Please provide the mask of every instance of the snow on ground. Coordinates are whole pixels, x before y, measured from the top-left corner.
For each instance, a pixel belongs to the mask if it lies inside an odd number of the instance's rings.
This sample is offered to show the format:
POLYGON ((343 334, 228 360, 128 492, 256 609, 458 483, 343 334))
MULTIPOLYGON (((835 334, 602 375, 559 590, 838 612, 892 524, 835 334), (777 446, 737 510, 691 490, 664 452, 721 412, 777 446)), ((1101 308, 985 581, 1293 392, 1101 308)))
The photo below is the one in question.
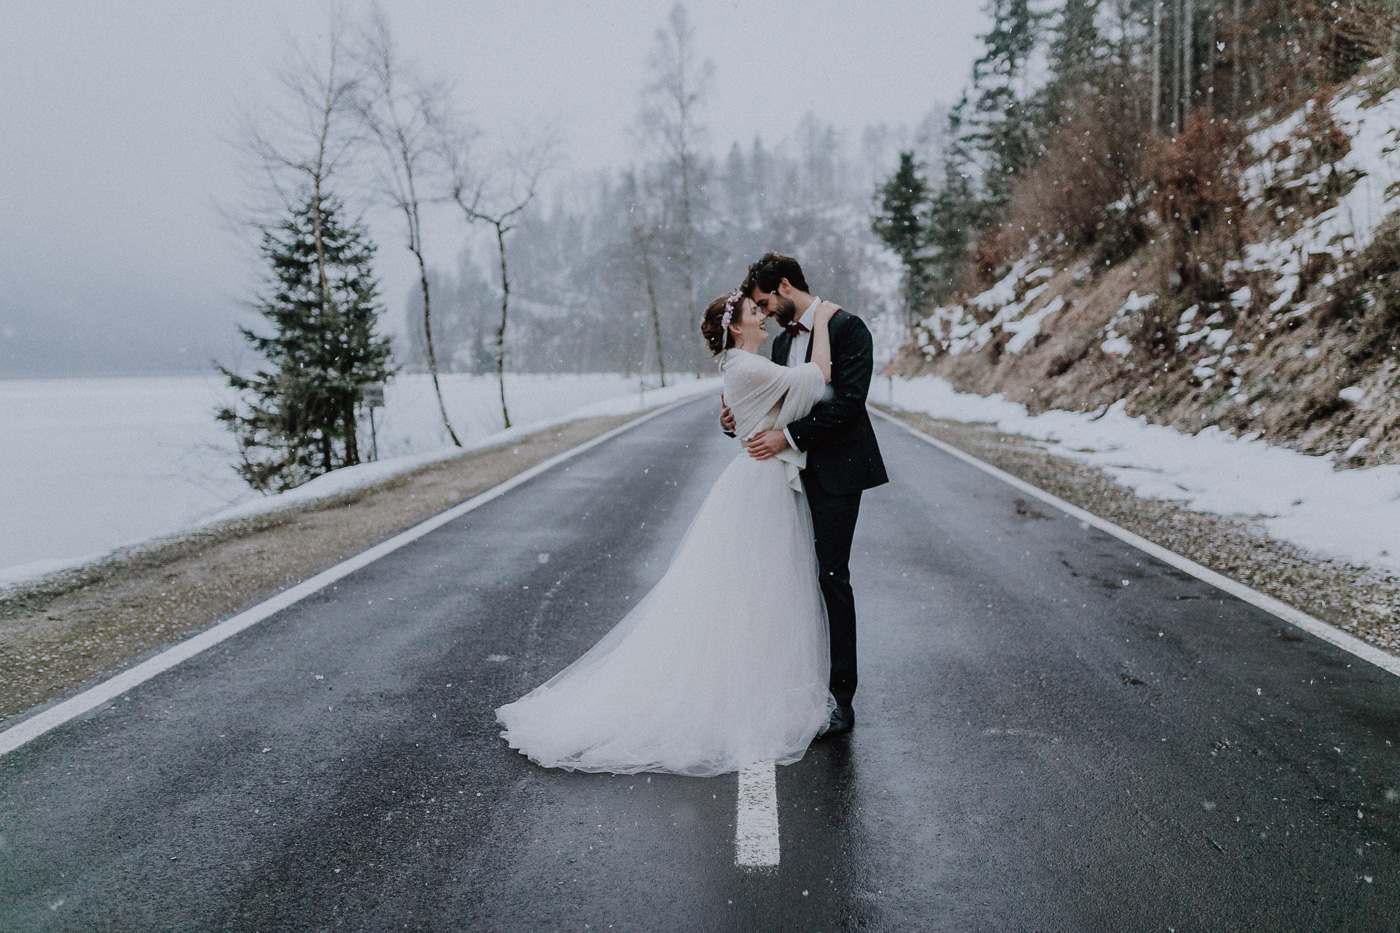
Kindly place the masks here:
POLYGON ((1131 317, 1149 307, 1156 299, 1156 295, 1139 296, 1135 290, 1130 293, 1122 306, 1104 328, 1102 334, 1105 338, 1099 347, 1106 356, 1117 358, 1125 358, 1131 353, 1132 345, 1127 335, 1131 326, 1131 317))
POLYGON ((29 564, 35 574, 86 557, 95 557, 122 543, 175 529, 190 519, 224 506, 249 493, 227 465, 233 460, 225 431, 212 417, 220 392, 218 378, 184 377, 0 380, 0 551, 0 569, 29 564))
MULTIPOLYGON (((428 376, 400 375, 386 387, 386 407, 375 412, 381 461, 335 473, 281 497, 263 497, 250 490, 232 470, 235 459, 229 435, 213 418, 214 407, 229 399, 229 391, 217 376, 69 379, 0 380, 0 582, 1 586, 99 557, 117 547, 178 531, 204 521, 267 509, 377 481, 393 472, 452 454, 428 376)), ((666 390, 641 390, 638 377, 613 374, 559 375, 507 375, 507 399, 515 429, 503 435, 497 383, 493 377, 454 374, 442 376, 443 396, 457 433, 467 447, 488 446, 566 419, 639 411, 691 392, 718 390, 718 381, 686 378, 666 390)))
POLYGON ((1258 519, 1268 534, 1322 556, 1400 573, 1400 466, 1389 465, 1360 470, 1337 470, 1331 458, 1305 455, 1249 437, 1239 438, 1211 426, 1194 436, 1126 415, 1121 401, 1100 414, 1051 410, 1036 416, 1000 395, 985 397, 955 391, 948 382, 934 376, 894 380, 889 392, 895 406, 948 420, 991 423, 1001 430, 1041 440, 1057 454, 1076 458, 1099 468, 1142 496, 1182 501, 1195 510, 1258 519))
MULTIPOLYGON (((1257 204, 1275 178, 1287 178, 1286 187, 1303 187, 1310 191, 1321 190, 1331 172, 1356 178, 1355 184, 1332 207, 1309 220, 1290 236, 1247 245, 1244 267, 1276 274, 1274 287, 1277 297, 1270 308, 1277 313, 1292 301, 1308 256, 1326 253, 1341 261, 1364 250, 1372 241, 1381 224, 1393 211, 1394 183, 1400 179, 1400 147, 1397 143, 1397 129, 1400 125, 1400 90, 1392 90, 1375 103, 1367 100, 1368 90, 1364 85, 1350 88, 1329 101, 1333 118, 1350 139, 1350 151, 1334 165, 1326 164, 1300 176, 1296 173, 1308 151, 1300 144, 1294 142, 1292 154, 1278 162, 1263 158, 1245 173, 1246 197, 1257 204)), ((1249 137, 1249 145, 1262 156, 1284 142, 1303 124, 1306 112, 1315 105, 1309 104, 1286 119, 1262 129, 1249 137)))
POLYGON ((1038 336, 1046 320, 1064 308, 1066 303, 1062 296, 1054 296, 1041 308, 1027 315, 1027 311, 1048 289, 1055 270, 1048 266, 1029 271, 1034 259, 1033 253, 1017 261, 1006 275, 988 289, 960 304, 936 308, 916 328, 914 337, 926 357, 931 357, 937 348, 930 342, 935 339, 952 355, 978 351, 996 336, 998 329, 1013 336, 1004 346, 1008 353, 1019 354, 1038 336), (977 308, 983 316, 992 314, 991 318, 979 324, 979 315, 969 312, 969 306, 977 308))
MULTIPOLYGON (((524 423, 513 412, 511 428, 481 435, 476 441, 463 440, 463 448, 440 444, 423 453, 408 453, 333 471, 285 493, 248 500, 209 517, 205 522, 214 523, 258 514, 333 496, 374 484, 400 473, 486 447, 492 447, 560 423, 585 418, 631 414, 705 392, 720 393, 722 378, 700 379, 686 378, 663 389, 654 387, 639 392, 637 381, 632 381, 626 394, 609 396, 585 405, 524 423)), ((439 416, 433 427, 447 438, 439 416)), ((430 383, 424 397, 436 405, 430 383)), ((547 411, 547 407, 539 406, 537 412, 547 411)))

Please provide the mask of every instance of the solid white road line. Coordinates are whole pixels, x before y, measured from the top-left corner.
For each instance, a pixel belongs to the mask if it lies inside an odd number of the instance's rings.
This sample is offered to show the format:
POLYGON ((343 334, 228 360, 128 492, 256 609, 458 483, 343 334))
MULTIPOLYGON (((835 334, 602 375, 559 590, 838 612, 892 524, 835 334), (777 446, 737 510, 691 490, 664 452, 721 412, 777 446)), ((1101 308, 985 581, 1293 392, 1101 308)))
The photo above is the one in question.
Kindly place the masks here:
POLYGON ((746 869, 777 868, 780 854, 775 764, 771 759, 743 766, 738 775, 738 802, 735 828, 736 866, 746 869))
POLYGON ((696 395, 668 404, 533 466, 506 481, 324 571, 84 691, 19 722, 0 733, 0 756, 9 753, 47 732, 114 699, 125 692, 267 618, 465 514, 472 511, 558 465, 656 417, 696 400, 696 395))
POLYGON ((902 420, 872 407, 872 412, 929 444, 1077 519, 1112 535, 1160 560, 1267 612, 1392 674, 1400 676, 1400 659, 1274 598, 1250 588, 1063 500, 938 439, 916 429, 902 420))

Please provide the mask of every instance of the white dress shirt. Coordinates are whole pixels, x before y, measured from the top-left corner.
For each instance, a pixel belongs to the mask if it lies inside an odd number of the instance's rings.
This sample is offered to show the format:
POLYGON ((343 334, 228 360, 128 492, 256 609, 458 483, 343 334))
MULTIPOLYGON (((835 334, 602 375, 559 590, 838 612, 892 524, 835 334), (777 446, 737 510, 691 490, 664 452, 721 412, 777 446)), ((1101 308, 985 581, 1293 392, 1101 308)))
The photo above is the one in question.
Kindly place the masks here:
POLYGON ((787 364, 789 368, 801 365, 806 361, 807 350, 810 344, 811 336, 811 331, 815 321, 815 306, 821 299, 814 297, 808 308, 796 322, 804 327, 805 331, 792 338, 787 364))
MULTIPOLYGON (((787 363, 790 368, 802 365, 806 362, 807 352, 811 339, 811 331, 815 321, 815 307, 821 299, 814 296, 811 303, 796 323, 805 327, 805 331, 793 337, 791 341, 787 363)), ((783 432, 789 445, 794 450, 798 450, 791 435, 785 426, 783 432)))

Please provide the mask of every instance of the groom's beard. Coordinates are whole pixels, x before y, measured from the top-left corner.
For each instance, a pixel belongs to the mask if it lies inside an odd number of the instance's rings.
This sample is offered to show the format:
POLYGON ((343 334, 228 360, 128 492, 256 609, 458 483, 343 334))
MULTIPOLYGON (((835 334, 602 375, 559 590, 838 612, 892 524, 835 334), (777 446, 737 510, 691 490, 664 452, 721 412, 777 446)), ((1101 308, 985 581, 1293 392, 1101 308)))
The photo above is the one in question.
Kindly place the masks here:
POLYGON ((779 324, 785 327, 793 322, 797 316, 797 310, 794 302, 774 293, 771 302, 774 307, 773 315, 779 324))

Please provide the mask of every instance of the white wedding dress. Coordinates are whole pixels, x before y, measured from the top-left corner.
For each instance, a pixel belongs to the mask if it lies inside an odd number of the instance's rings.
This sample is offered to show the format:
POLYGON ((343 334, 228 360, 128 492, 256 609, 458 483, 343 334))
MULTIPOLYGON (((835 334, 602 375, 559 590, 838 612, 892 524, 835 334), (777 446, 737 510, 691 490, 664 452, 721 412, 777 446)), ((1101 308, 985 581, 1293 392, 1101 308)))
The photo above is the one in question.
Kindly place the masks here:
MULTIPOLYGON (((798 476, 806 455, 790 450, 774 460, 756 461, 741 450, 711 489, 664 576, 644 599, 587 653, 524 698, 495 710, 508 744, 542 766, 593 772, 632 773, 646 771, 710 777, 770 758, 784 765, 799 760, 835 705, 828 692, 829 646, 825 609, 819 589, 811 519, 798 476)), ((731 350, 723 362, 725 398, 735 416, 737 437, 746 438, 806 415, 826 387, 820 371, 813 363, 787 369, 749 352, 731 350)))

